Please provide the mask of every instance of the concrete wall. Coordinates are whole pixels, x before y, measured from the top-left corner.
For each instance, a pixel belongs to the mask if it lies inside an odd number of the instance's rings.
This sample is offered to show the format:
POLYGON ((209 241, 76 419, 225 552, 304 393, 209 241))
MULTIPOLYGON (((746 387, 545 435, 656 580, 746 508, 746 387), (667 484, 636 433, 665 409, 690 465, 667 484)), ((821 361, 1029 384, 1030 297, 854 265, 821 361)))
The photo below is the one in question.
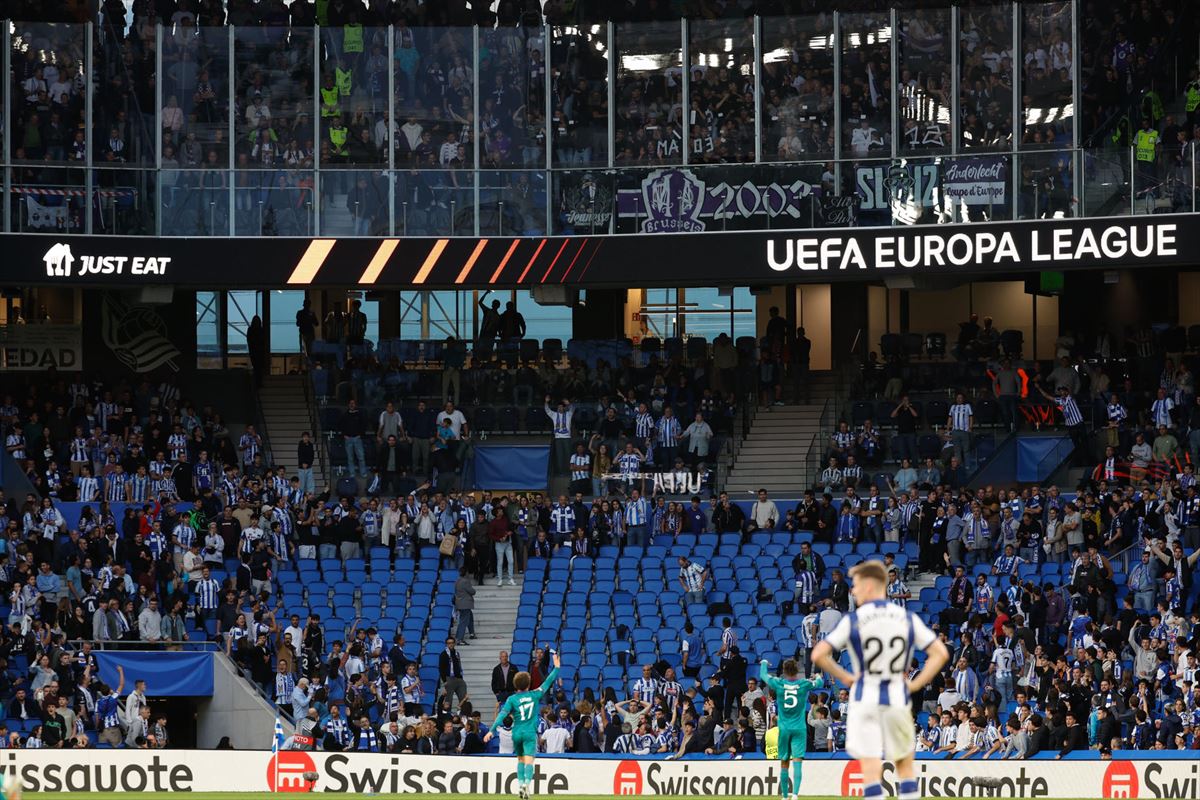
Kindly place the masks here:
MULTIPOLYGON (((214 673, 214 692, 211 698, 199 700, 197 710, 197 743, 200 748, 214 748, 223 736, 230 736, 236 749, 267 749, 271 745, 276 715, 274 708, 255 690, 248 680, 240 676, 233 662, 223 654, 214 653, 212 660, 214 673)), ((292 726, 284 722, 285 735, 292 733, 292 726)))

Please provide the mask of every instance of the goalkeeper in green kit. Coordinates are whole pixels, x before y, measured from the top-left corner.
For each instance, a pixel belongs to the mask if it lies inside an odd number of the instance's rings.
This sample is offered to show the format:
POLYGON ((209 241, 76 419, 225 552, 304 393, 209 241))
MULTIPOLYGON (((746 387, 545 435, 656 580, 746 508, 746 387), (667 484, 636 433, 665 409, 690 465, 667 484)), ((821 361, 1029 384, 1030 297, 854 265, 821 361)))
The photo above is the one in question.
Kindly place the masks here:
POLYGON ((526 671, 518 672, 513 679, 515 693, 507 698, 484 739, 485 744, 494 736, 495 726, 511 715, 513 720, 512 731, 513 748, 518 760, 517 771, 518 793, 521 800, 528 800, 534 776, 534 762, 537 749, 539 711, 543 697, 557 678, 561 661, 557 652, 552 651, 553 668, 539 689, 529 691, 532 676, 526 671))
POLYGON ((780 785, 782 797, 786 800, 799 797, 799 789, 801 784, 803 760, 806 756, 807 736, 807 716, 808 698, 811 691, 825 686, 820 675, 812 680, 800 678, 798 666, 794 660, 788 659, 781 664, 781 678, 771 676, 768 671, 768 662, 764 659, 760 665, 760 680, 775 693, 778 722, 778 753, 781 763, 780 785))

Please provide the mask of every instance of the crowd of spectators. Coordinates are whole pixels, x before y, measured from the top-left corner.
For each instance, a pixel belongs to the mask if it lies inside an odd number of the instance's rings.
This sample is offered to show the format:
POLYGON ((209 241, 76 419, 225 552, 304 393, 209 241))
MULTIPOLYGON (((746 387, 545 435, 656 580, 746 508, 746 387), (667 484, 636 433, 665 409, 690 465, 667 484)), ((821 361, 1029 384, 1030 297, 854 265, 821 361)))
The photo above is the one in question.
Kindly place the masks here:
MULTIPOLYGON (((1158 138, 1147 164, 1138 166, 1143 198, 1188 202, 1199 93, 1191 70, 1175 68, 1194 59, 1194 23, 1177 0, 1160 0, 1154 8, 1109 6, 1081 15, 1082 75, 1071 75, 1071 4, 1047 3, 1021 8, 1021 54, 1012 54, 1014 19, 998 5, 961 8, 959 42, 949 42, 946 9, 901 9, 899 74, 892 76, 886 3, 851 3, 843 10, 840 82, 834 82, 832 14, 809 0, 691 7, 690 64, 683 65, 677 10, 666 4, 606 6, 506 2, 493 10, 399 2, 189 3, 111 0, 100 7, 92 67, 85 65, 84 28, 47 23, 74 20, 74 9, 9 8, 17 23, 11 81, 14 184, 30 188, 16 210, 20 226, 77 230, 83 226, 82 169, 90 147, 102 208, 95 225, 133 233, 151 217, 136 194, 152 195, 170 233, 224 232, 276 234, 310 234, 315 210, 322 211, 324 231, 381 233, 393 217, 406 234, 473 230, 474 182, 480 181, 484 231, 543 232, 549 192, 544 175, 548 109, 553 165, 606 165, 610 153, 619 166, 680 164, 686 147, 692 164, 747 162, 756 155, 755 72, 762 72, 763 156, 766 160, 824 162, 834 155, 834 93, 841 89, 842 152, 852 159, 875 158, 891 153, 892 114, 900 115, 898 148, 906 152, 944 152, 950 148, 948 115, 955 112, 963 151, 1032 150, 1013 180, 1019 182, 1023 217, 1069 211, 1080 181, 1069 158, 1050 152, 1072 147, 1072 115, 1081 114, 1085 142, 1132 147, 1144 117, 1158 138), (615 142, 608 143, 608 62, 620 51, 616 72, 615 142), (755 65, 751 11, 764 15, 764 63, 755 65), (960 51, 960 97, 950 103, 950 48, 960 51), (96 80, 92 122, 83 119, 89 67, 96 80), (1021 126, 1012 119, 1015 69, 1021 69, 1021 126), (480 24, 478 76, 474 75, 471 22, 480 24), (163 170, 151 183, 128 167, 157 165, 163 170), (603 22, 614 16, 621 36, 609 43, 603 22), (246 30, 231 46, 224 25, 246 30), (1085 101, 1077 111, 1071 101, 1076 81, 1085 101), (685 69, 690 78, 689 108, 683 108, 685 69), (1177 96, 1185 97, 1183 115, 1168 107, 1177 96), (312 170, 317 166, 331 171, 318 185, 312 170), (164 25, 159 55, 156 25, 164 25), (901 101, 892 109, 893 83, 901 101)), ((1126 173, 1127 159, 1105 157, 1126 173)))

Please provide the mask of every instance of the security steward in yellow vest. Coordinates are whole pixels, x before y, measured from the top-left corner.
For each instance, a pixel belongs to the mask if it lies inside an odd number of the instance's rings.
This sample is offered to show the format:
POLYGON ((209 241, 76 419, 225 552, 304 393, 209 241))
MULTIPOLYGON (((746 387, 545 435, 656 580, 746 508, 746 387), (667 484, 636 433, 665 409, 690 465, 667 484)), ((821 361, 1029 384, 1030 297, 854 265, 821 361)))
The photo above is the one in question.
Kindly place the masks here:
POLYGON ((1139 185, 1135 187, 1137 194, 1152 189, 1152 184, 1156 180, 1158 151, 1161 140, 1159 132, 1153 127, 1149 118, 1144 118, 1141 128, 1134 133, 1133 144, 1139 179, 1139 185))

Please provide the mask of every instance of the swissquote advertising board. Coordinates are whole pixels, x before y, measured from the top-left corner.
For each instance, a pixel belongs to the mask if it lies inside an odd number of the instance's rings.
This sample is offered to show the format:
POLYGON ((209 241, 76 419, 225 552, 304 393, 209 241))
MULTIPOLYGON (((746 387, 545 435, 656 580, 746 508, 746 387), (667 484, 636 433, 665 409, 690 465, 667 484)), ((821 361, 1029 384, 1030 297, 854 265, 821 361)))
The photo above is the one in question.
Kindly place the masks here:
POLYGON ((758 231, 540 237, 434 238, 167 238, 0 235, 5 255, 4 281, 13 285, 70 285, 104 287, 239 287, 502 288, 556 284, 585 287, 670 286, 879 280, 905 274, 1010 275, 1024 271, 1196 266, 1200 248, 1200 214, 1049 220, 1021 222, 758 231))
MULTIPOLYGON (((513 794, 516 762, 510 757, 411 756, 284 751, 276 756, 266 751, 103 750, 7 750, 0 762, 6 775, 15 769, 26 791, 219 792, 351 792, 355 794, 513 794), (305 775, 318 775, 314 786, 305 775)), ((921 797, 1110 798, 1200 798, 1200 768, 1196 759, 1148 758, 1144 760, 917 761, 921 797)), ((534 783, 536 796, 596 795, 779 796, 779 763, 760 759, 662 760, 555 758, 538 759, 534 783)), ((810 758, 806 764, 801 795, 862 796, 862 778, 857 762, 840 759, 810 758)), ((889 764, 885 769, 884 796, 895 795, 897 779, 889 764)))

